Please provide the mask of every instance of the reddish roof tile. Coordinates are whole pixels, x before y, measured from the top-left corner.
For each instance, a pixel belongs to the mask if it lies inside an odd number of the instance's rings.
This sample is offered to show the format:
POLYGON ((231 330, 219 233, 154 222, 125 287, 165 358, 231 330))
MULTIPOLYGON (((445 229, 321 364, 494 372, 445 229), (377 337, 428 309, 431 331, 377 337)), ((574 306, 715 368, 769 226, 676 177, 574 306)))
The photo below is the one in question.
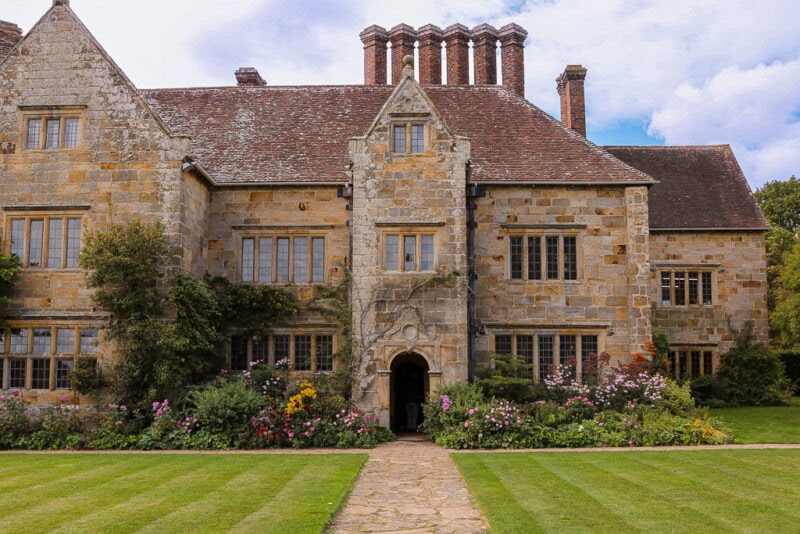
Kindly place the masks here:
MULTIPOLYGON (((140 91, 175 133, 185 133, 192 137, 192 153, 217 183, 300 182, 338 182, 347 180, 343 172, 349 162, 348 139, 365 133, 394 89, 390 86, 266 86, 144 90, 140 91)), ((630 183, 650 183, 652 179, 621 162, 520 97, 499 86, 424 86, 425 91, 454 134, 471 138, 472 145, 473 180, 491 182, 515 181, 592 183, 597 182, 630 183)))
POLYGON ((659 180, 659 184, 651 188, 649 195, 649 217, 651 229, 763 229, 769 226, 756 202, 738 163, 728 145, 706 146, 623 146, 605 147, 609 152, 619 159, 659 180))

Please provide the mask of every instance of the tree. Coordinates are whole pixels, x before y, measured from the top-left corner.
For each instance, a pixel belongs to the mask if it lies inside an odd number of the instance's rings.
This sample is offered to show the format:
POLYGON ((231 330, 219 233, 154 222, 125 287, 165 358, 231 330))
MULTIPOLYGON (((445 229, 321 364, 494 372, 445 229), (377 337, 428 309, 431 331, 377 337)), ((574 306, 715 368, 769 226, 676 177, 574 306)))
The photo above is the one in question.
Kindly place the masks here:
POLYGON ((167 246, 161 224, 144 225, 139 219, 124 225, 113 225, 106 231, 87 234, 79 260, 80 266, 88 271, 86 284, 95 290, 92 300, 109 314, 105 331, 118 343, 118 356, 111 380, 118 403, 126 405, 140 416, 149 417, 152 403, 159 402, 188 384, 197 384, 214 376, 223 365, 224 351, 220 350, 228 328, 234 325, 249 334, 265 334, 270 324, 295 314, 297 310, 294 298, 287 292, 267 286, 233 284, 223 279, 205 280, 184 271, 170 280, 162 281, 166 268, 167 246))
POLYGON ((795 176, 791 176, 788 181, 773 181, 765 183, 761 188, 755 191, 754 196, 766 218, 773 227, 785 229, 795 234, 800 227, 800 181, 795 176))
POLYGON ((800 276, 800 262, 800 254, 798 232, 800 228, 800 183, 794 175, 787 182, 776 181, 768 182, 753 194, 772 228, 766 234, 768 296, 768 309, 770 310, 773 344, 787 348, 800 347, 800 314, 797 307, 800 302, 800 283, 795 282, 800 276))
POLYGON ((21 271, 21 262, 17 255, 4 255, 0 254, 0 333, 9 327, 8 326, 4 313, 5 308, 11 303, 11 294, 19 279, 19 275, 21 271))

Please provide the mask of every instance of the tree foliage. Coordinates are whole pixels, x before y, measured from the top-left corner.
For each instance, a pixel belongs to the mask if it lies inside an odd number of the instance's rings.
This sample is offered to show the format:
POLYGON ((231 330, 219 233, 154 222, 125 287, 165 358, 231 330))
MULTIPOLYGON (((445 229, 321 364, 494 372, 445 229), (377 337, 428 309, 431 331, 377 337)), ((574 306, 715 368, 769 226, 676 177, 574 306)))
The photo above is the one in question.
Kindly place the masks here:
POLYGON ((771 225, 776 228, 782 228, 794 234, 800 229, 800 180, 793 176, 786 181, 773 181, 765 183, 761 188, 755 191, 754 195, 763 213, 771 225))
POLYGON ((151 404, 171 395, 186 385, 196 384, 212 377, 222 366, 224 353, 220 348, 228 328, 234 323, 249 333, 266 333, 271 324, 297 312, 294 298, 284 291, 266 286, 237 285, 220 279, 210 282, 188 273, 181 273, 171 280, 163 280, 167 247, 161 224, 144 225, 139 219, 124 225, 113 225, 106 231, 87 234, 79 260, 80 266, 88 271, 86 284, 95 290, 92 298, 96 304, 109 313, 106 329, 109 337, 117 342, 119 353, 111 380, 118 403, 127 405, 138 416, 149 416, 151 404))
POLYGON ((11 302, 11 294, 19 279, 19 275, 22 269, 20 259, 15 255, 6 255, 0 254, 0 331, 5 330, 8 326, 5 319, 4 310, 11 302))
POLYGON ((785 348, 800 348, 800 278, 800 239, 797 234, 800 229, 800 181, 793 175, 789 180, 768 182, 753 194, 772 228, 767 232, 766 241, 768 290, 768 306, 771 316, 772 337, 774 345, 785 348))

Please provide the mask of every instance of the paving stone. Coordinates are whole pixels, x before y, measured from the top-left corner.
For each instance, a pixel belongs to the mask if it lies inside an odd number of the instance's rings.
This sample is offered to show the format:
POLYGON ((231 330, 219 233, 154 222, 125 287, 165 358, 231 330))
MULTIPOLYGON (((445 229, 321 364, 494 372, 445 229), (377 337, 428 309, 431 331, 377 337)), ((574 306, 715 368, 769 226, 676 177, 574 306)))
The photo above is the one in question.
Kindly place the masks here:
POLYGON ((450 457, 448 451, 428 442, 420 441, 397 441, 379 446, 369 452, 369 458, 358 479, 347 503, 327 532, 333 534, 368 533, 386 532, 414 534, 419 533, 455 533, 464 534, 489 532, 488 522, 473 504, 462 478, 450 457))

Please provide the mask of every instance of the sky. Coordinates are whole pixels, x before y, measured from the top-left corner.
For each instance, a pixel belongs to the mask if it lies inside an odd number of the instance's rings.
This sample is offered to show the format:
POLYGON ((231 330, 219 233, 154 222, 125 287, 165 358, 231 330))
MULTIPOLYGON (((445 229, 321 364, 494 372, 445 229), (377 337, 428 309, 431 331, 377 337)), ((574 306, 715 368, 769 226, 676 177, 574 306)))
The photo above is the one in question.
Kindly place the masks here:
MULTIPOLYGON (((429 23, 443 28, 458 22, 470 28, 486 22, 498 28, 512 21, 529 31, 525 46, 525 98, 557 118, 561 118, 555 79, 569 63, 587 67, 586 89, 587 137, 598 145, 673 145, 730 144, 753 190, 768 182, 800 175, 800 14, 798 0, 469 0, 135 0, 72 0, 69 5, 138 88, 149 88, 235 85, 234 71, 241 66, 255 67, 270 85, 363 84, 363 49, 358 34, 373 23, 388 29, 403 22, 417 28, 429 23)), ((0 19, 17 23, 26 34, 52 4, 52 0, 2 0, 0 19)))

